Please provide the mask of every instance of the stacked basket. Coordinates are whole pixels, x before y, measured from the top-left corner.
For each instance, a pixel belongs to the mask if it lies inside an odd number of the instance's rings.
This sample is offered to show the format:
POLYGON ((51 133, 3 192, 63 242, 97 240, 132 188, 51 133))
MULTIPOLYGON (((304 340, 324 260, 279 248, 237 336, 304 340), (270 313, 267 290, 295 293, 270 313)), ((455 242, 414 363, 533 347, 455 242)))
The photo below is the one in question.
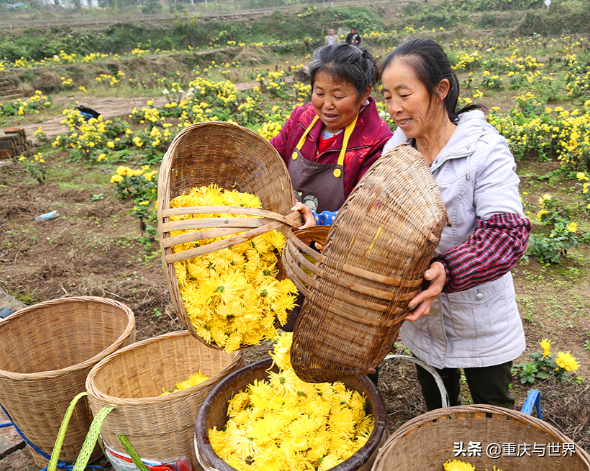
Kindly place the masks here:
MULTIPOLYGON (((135 341, 135 323, 132 311, 117 301, 94 297, 73 297, 44 302, 19 311, 0 323, 0 402, 17 426, 31 443, 47 454, 51 454, 65 412, 73 398, 84 390, 86 378, 92 367, 113 352, 135 341)), ((62 461, 73 462, 77 457, 92 420, 87 401, 83 400, 77 405, 59 457, 62 461)), ((33 458, 40 467, 47 467, 47 460, 33 451, 33 458)), ((102 451, 97 446, 92 455, 92 459, 98 458, 102 451)))

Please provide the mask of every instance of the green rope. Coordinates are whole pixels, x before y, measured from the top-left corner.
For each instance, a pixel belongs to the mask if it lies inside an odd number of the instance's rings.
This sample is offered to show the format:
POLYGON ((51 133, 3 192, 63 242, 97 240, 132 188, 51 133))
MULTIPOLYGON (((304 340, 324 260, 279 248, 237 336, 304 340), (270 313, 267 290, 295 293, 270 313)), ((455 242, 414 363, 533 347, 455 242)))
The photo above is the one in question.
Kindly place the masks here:
POLYGON ((130 443, 126 436, 122 435, 117 435, 120 441, 124 447, 131 458, 136 467, 141 471, 149 471, 147 467, 141 460, 139 456, 130 443))
POLYGON ((75 397, 70 404, 66 412, 59 429, 55 444, 53 449, 48 467, 48 471, 56 471, 59 455, 61 451, 65 437, 66 432, 68 425, 77 403, 80 399, 89 394, 86 392, 82 392, 75 397))
POLYGON ((103 407, 96 415, 93 420, 77 460, 72 471, 83 471, 85 468, 95 447, 99 436, 100 430, 107 416, 112 410, 116 409, 116 407, 107 406, 109 407, 103 407))

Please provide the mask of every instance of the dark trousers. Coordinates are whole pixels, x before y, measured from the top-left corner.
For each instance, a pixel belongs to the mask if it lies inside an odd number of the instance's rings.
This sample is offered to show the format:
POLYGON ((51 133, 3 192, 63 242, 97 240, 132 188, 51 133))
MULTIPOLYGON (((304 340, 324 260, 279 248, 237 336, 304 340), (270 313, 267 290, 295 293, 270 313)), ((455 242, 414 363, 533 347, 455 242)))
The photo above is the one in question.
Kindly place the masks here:
MULTIPOLYGON (((478 368, 464 368, 464 372, 474 404, 486 404, 498 406, 510 409, 514 409, 514 398, 510 393, 509 387, 512 377, 512 361, 500 365, 478 368)), ((439 389, 432 375, 420 366, 416 365, 419 380, 428 411, 443 407, 439 389)), ((435 369, 441 377, 448 393, 450 406, 456 406, 461 404, 460 397, 460 378, 461 374, 459 368, 435 369)))

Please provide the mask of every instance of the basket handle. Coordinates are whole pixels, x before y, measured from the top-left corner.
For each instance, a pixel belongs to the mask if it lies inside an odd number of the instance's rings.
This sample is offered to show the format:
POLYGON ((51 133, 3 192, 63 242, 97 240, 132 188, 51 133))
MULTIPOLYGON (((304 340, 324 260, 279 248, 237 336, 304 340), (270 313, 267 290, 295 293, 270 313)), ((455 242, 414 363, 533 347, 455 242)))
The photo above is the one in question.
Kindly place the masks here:
POLYGON ((132 460, 135 466, 141 471, 150 471, 147 467, 141 460, 139 456, 129 441, 126 436, 117 434, 117 436, 132 460))
POLYGON ((331 226, 314 226, 303 229, 299 229, 294 232, 298 239, 308 239, 315 242, 320 244, 325 245, 327 240, 329 230, 331 229, 331 226))
MULTIPOLYGON (((162 217, 180 216, 196 214, 238 214, 254 216, 278 220, 292 227, 298 227, 301 225, 298 212, 295 211, 287 216, 284 216, 278 213, 255 208, 228 206, 199 206, 195 207, 185 207, 166 209, 162 209, 162 217)), ((234 218, 223 218, 233 220, 234 218)))
MULTIPOLYGON (((299 225, 300 213, 296 211, 285 217, 278 215, 282 220, 274 220, 269 217, 270 222, 250 230, 246 227, 242 227, 237 230, 241 231, 236 235, 227 239, 221 240, 199 247, 181 252, 167 254, 165 257, 166 263, 172 263, 200 256, 230 247, 250 240, 267 232, 277 229, 287 224, 283 220, 293 222, 294 225, 299 225)), ((173 224, 171 223, 165 223, 158 228, 161 235, 161 241, 172 239, 163 237, 163 234, 167 232, 164 228, 165 224, 173 224)), ((248 224, 252 219, 237 218, 238 223, 243 225, 248 224)), ((217 232, 231 230, 231 228, 213 229, 216 237, 221 236, 217 232)), ((218 226, 222 224, 223 218, 212 219, 218 226)), ((193 240, 198 240, 200 235, 198 230, 193 240)), ((255 227, 259 224, 260 219, 254 219, 255 227)), ((172 244, 163 242, 165 247, 172 244)), ((176 237, 186 237, 186 234, 176 237)), ((181 239, 183 243, 188 240, 181 239)), ((204 220, 195 220, 198 222, 204 220)), ((190 219, 188 222, 194 221, 190 219)))
POLYGON ((543 418, 541 408, 541 392, 535 389, 531 389, 528 394, 526 400, 521 408, 521 412, 532 415, 533 407, 537 407, 538 417, 541 421, 543 418))
MULTIPOLYGON (((82 446, 80 453, 72 471, 81 471, 86 468, 91 455, 95 447, 101 427, 107 416, 116 407, 103 407, 94 418, 92 422, 88 433, 82 446)), ((65 437, 68 425, 76 405, 81 398, 89 394, 83 391, 74 398, 67 409, 59 429, 54 448, 52 452, 47 471, 56 471, 58 463, 58 459, 65 437)))
POLYGON ((417 358, 412 356, 404 355, 392 354, 386 356, 384 360, 395 358, 400 359, 407 360, 419 365, 427 371, 432 375, 439 389, 441 396, 441 402, 443 408, 449 407, 449 403, 447 391, 441 378, 434 368, 417 358))

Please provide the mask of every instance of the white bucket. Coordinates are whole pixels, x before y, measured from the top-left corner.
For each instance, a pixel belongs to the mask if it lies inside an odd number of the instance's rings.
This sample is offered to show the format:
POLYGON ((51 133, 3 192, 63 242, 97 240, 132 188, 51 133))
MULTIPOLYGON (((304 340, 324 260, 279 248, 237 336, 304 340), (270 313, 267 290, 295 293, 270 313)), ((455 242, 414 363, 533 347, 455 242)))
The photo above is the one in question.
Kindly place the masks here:
MULTIPOLYGON (((140 459, 150 471, 193 471, 189 458, 177 458, 172 462, 165 462, 152 460, 140 459)), ((139 471, 129 455, 116 451, 110 447, 102 440, 106 456, 112 465, 115 471, 139 471)))

